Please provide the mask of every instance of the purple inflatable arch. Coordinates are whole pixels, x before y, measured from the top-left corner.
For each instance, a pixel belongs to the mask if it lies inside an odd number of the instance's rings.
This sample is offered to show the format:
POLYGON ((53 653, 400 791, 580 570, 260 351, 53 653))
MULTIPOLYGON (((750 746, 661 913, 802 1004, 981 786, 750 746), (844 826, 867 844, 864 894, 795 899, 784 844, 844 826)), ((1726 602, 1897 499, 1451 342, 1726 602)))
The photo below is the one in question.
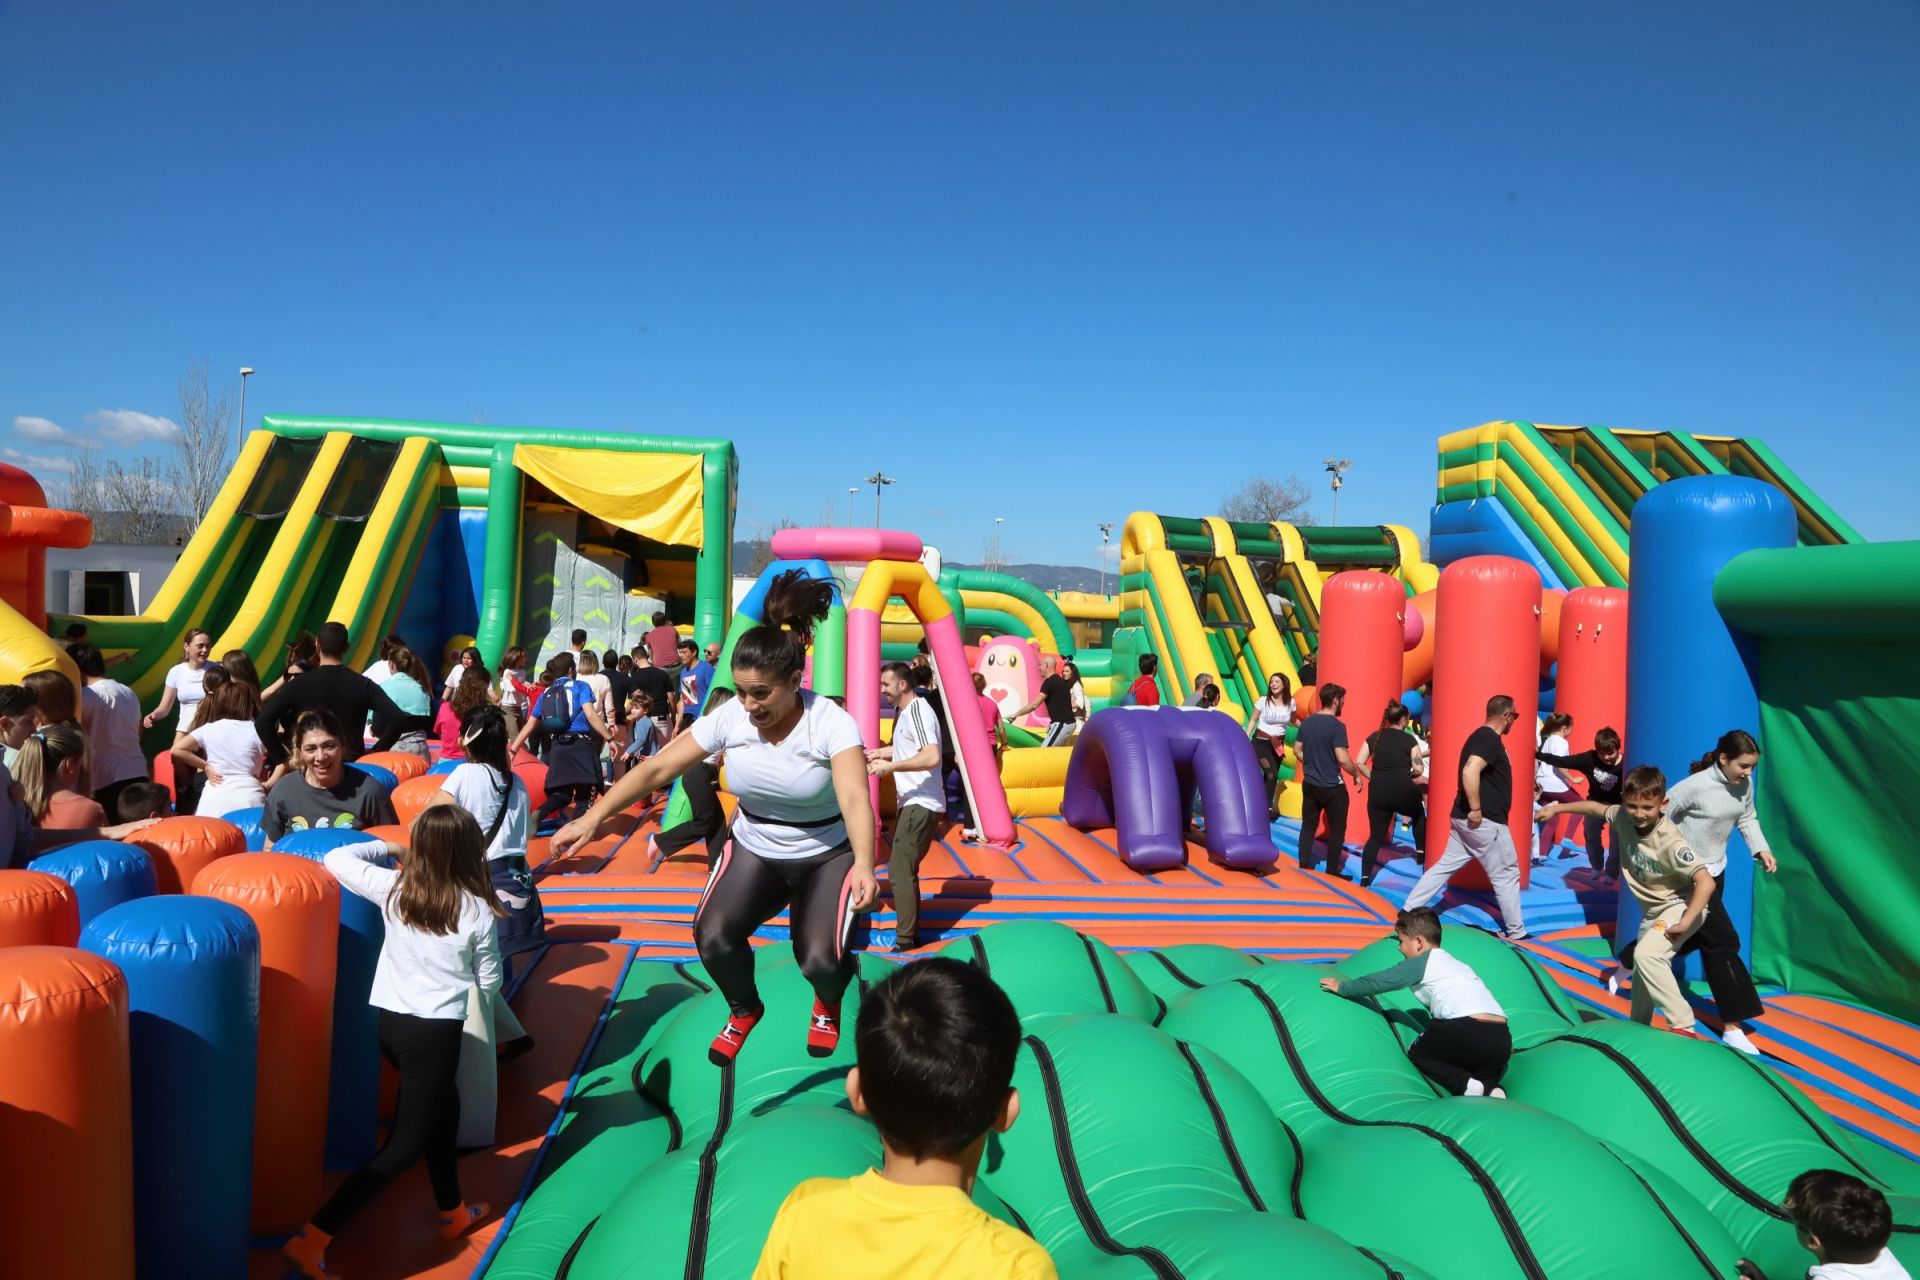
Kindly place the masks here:
POLYGON ((1061 806, 1061 819, 1077 829, 1116 827, 1120 854, 1132 869, 1149 872, 1182 865, 1186 861, 1185 823, 1197 788, 1203 800, 1206 821, 1204 839, 1211 859, 1235 867, 1267 866, 1275 862, 1264 784, 1246 734, 1229 715, 1217 711, 1158 708, 1109 708, 1094 714, 1075 741, 1061 806))

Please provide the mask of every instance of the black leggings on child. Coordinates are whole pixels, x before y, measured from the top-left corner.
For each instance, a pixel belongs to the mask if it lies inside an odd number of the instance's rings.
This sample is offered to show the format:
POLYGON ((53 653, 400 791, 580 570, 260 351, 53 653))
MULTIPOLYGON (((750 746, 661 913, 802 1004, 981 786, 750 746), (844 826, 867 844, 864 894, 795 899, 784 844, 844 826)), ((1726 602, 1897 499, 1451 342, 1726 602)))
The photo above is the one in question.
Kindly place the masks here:
POLYGON ((571 809, 570 817, 577 817, 586 812, 593 802, 595 788, 589 785, 550 789, 535 818, 535 828, 541 826, 551 817, 571 809))
POLYGON ((1423 1074, 1457 1096, 1465 1094, 1469 1079, 1477 1079, 1490 1091, 1505 1074, 1512 1052, 1512 1040, 1508 1024, 1467 1017, 1433 1020, 1425 1031, 1408 1049, 1409 1059, 1423 1074))
POLYGON ((459 1096, 456 1083, 463 1027, 463 1019, 418 1017, 382 1009, 378 1015, 379 1040, 384 1058, 399 1072, 399 1091, 393 1125, 383 1148, 345 1180, 313 1219, 314 1226, 332 1236, 394 1180, 424 1156, 437 1207, 444 1213, 462 1205, 457 1169, 459 1096))

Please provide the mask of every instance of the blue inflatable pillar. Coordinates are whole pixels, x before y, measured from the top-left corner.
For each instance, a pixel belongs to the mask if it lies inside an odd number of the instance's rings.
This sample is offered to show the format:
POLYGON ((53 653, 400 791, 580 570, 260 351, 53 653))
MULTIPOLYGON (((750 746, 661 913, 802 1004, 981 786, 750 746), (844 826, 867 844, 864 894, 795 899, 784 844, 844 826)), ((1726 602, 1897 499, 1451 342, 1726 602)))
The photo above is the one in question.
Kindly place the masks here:
POLYGON ((223 816, 224 820, 240 829, 246 841, 245 848, 249 851, 264 851, 268 847, 262 824, 265 808, 253 807, 229 812, 223 816))
MULTIPOLYGON (((1713 602, 1713 581, 1728 562, 1745 551, 1795 545, 1796 521, 1793 505, 1782 491, 1761 481, 1729 476, 1703 476, 1659 484, 1632 508, 1628 642, 1628 709, 1625 743, 1627 765, 1653 764, 1663 770, 1672 784, 1687 775, 1689 764, 1714 745, 1725 731, 1739 727, 1758 734, 1759 705, 1751 670, 1752 644, 1723 622, 1713 602)), ((1741 934, 1743 955, 1751 948, 1753 862, 1737 830, 1730 841, 1723 893, 1726 908, 1741 934)), ((1616 947, 1623 947, 1636 935, 1641 914, 1623 885, 1616 947)), ((1689 958, 1689 976, 1699 976, 1698 955, 1689 958)))
MULTIPOLYGON (((355 1169, 376 1151, 381 1069, 376 1010, 367 1002, 384 939, 384 921, 376 905, 342 888, 334 1001, 334 1020, 328 1108, 326 1163, 332 1169, 355 1169)), ((320 862, 329 850, 369 839, 363 831, 317 828, 287 833, 275 846, 274 850, 320 862)))
POLYGON ((124 902, 97 915, 84 929, 80 946, 115 962, 125 974, 129 993, 137 1275, 146 1280, 245 1280, 249 1272, 251 1182, 260 986, 260 939, 251 917, 232 904, 193 895, 164 895, 124 902))
POLYGON ((109 840, 94 840, 72 844, 38 857, 29 864, 30 869, 52 874, 66 880, 75 892, 81 924, 124 902, 157 894, 156 873, 149 855, 140 846, 109 840))

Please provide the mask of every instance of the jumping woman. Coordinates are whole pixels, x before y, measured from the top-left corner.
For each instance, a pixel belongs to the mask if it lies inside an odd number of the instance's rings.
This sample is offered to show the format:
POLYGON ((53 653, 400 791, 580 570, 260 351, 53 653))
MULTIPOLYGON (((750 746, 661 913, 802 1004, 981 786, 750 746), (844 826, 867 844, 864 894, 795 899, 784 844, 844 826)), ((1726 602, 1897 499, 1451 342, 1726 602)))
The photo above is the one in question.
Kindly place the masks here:
POLYGON ((1288 677, 1277 672, 1269 677, 1267 693, 1255 703, 1252 730, 1254 753, 1264 780, 1271 821, 1279 817, 1277 790, 1282 759, 1286 751, 1285 732, 1294 719, 1295 706, 1288 677))
POLYGON ((1361 887, 1372 885, 1379 851, 1390 836, 1396 815, 1410 818, 1415 849, 1424 862, 1425 809, 1416 780, 1423 771, 1424 745, 1409 729, 1409 710, 1397 699, 1388 702, 1379 729, 1364 740, 1355 763, 1362 767, 1371 766, 1367 805, 1370 825, 1369 836, 1362 853, 1361 887))
POLYGON ((369 999, 378 1012, 379 1040, 384 1058, 398 1070, 400 1085, 393 1123, 383 1148, 347 1178, 307 1225, 283 1246, 283 1254, 305 1278, 327 1277, 323 1256, 336 1233, 395 1179, 423 1157, 439 1213, 439 1235, 455 1241, 490 1211, 487 1203, 464 1201, 459 1184, 456 1147, 460 1108, 457 1080, 463 1028, 472 987, 496 991, 503 980, 494 922, 502 914, 484 865, 484 835, 472 816, 455 804, 433 804, 411 826, 411 849, 379 839, 347 845, 327 852, 324 865, 347 889, 380 907, 386 932, 369 999), (398 858, 400 870, 383 865, 398 858))
POLYGON ((812 626, 827 615, 834 586, 791 570, 776 577, 765 599, 764 622, 742 634, 731 655, 737 699, 699 719, 657 754, 628 773, 581 817, 555 833, 551 848, 558 857, 591 841, 604 820, 675 779, 715 752, 725 751, 729 786, 739 801, 731 842, 718 851, 693 927, 699 955, 729 1005, 730 1017, 710 1046, 710 1059, 727 1066, 763 1015, 749 940, 757 927, 788 906, 795 956, 816 995, 806 1041, 810 1055, 828 1057, 839 1041, 841 999, 855 967, 847 945, 853 914, 875 902, 875 828, 864 748, 853 718, 830 700, 800 686, 812 626))

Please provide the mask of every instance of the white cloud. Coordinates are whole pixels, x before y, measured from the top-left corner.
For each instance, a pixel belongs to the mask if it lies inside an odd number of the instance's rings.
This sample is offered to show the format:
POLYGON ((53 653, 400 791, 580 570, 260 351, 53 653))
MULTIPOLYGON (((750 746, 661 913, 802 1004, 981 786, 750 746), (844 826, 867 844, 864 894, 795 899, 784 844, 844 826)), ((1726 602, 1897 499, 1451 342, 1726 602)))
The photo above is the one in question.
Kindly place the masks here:
POLYGON ((137 445, 149 442, 175 442, 180 436, 180 427, 171 419, 125 409, 101 409, 88 414, 87 420, 102 443, 121 445, 137 445))
POLYGON ((32 455, 10 447, 0 447, 0 456, 32 472, 58 472, 64 474, 72 471, 73 463, 71 457, 59 456, 32 455))
POLYGON ((65 428, 50 420, 40 417, 28 415, 17 415, 13 421, 14 431, 19 440, 46 443, 66 442, 72 438, 65 428))

